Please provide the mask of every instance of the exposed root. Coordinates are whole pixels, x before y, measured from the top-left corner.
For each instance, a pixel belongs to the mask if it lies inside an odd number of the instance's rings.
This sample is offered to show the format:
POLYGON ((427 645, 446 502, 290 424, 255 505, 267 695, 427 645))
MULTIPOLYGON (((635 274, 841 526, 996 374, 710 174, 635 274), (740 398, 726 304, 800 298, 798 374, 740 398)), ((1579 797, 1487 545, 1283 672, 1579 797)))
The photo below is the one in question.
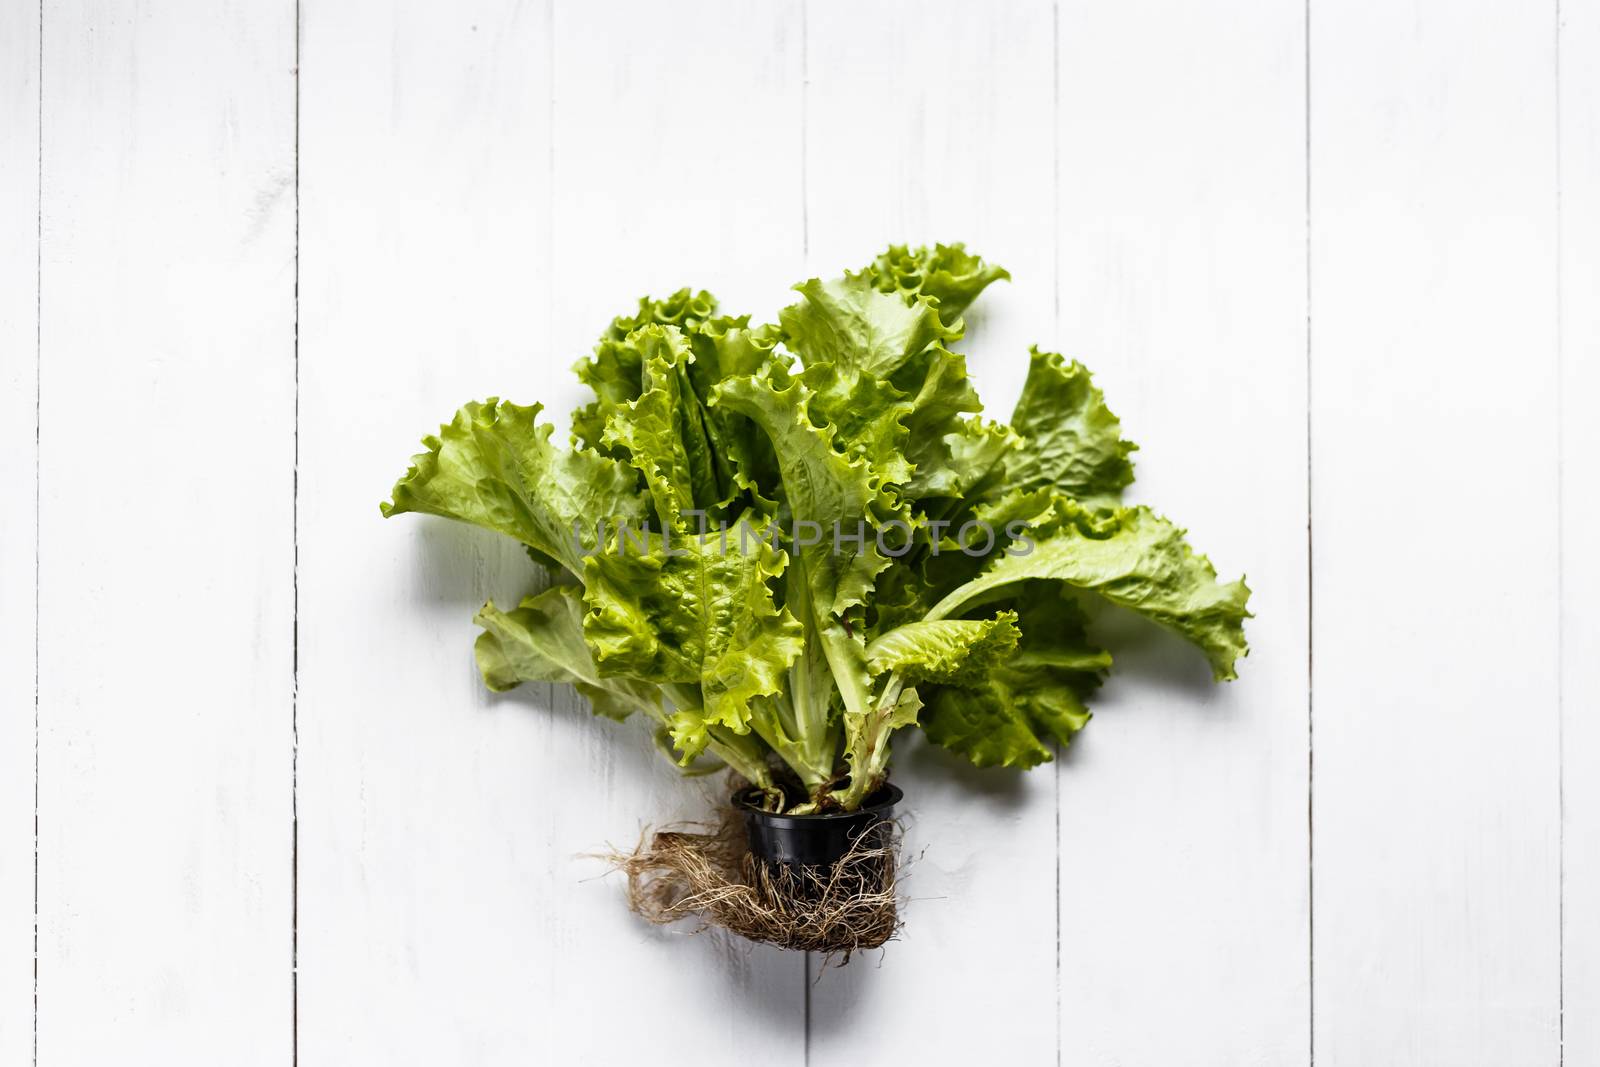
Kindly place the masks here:
POLYGON ((895 936, 899 927, 896 899, 899 835, 894 823, 882 823, 883 831, 865 834, 834 867, 791 867, 769 864, 747 853, 743 815, 728 809, 718 826, 699 832, 679 828, 648 834, 633 853, 612 855, 614 864, 627 874, 629 903, 633 910, 654 924, 668 924, 693 915, 706 927, 720 927, 747 939, 791 949, 819 952, 843 965, 854 951, 879 947, 895 936))

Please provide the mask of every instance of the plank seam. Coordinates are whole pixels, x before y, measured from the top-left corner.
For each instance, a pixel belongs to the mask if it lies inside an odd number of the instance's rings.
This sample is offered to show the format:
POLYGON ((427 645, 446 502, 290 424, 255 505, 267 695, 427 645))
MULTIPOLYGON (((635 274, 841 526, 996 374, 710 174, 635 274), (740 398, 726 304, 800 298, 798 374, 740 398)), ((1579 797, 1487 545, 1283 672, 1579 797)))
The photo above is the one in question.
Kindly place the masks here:
POLYGON ((299 549, 300 375, 300 96, 302 13, 300 0, 294 0, 293 164, 294 200, 293 325, 292 352, 293 378, 292 534, 291 757, 291 1064, 299 1064, 299 995, 298 972, 299 861, 298 782, 299 732, 298 726, 299 664, 299 549))
POLYGON ((34 676, 33 769, 34 773, 33 922, 32 1024, 31 1051, 33 1067, 37 1067, 39 1058, 40 838, 40 617, 41 589, 41 541, 42 343, 42 269, 43 153, 44 1, 40 0, 38 10, 37 124, 36 199, 36 299, 34 547, 35 555, 34 638, 34 676))
POLYGON ((1306 394, 1306 527, 1307 645, 1306 679, 1307 791, 1306 803, 1307 847, 1307 894, 1308 1066, 1315 1066, 1315 846, 1314 842, 1315 808, 1314 776, 1315 766, 1314 726, 1314 589, 1313 437, 1312 216, 1312 61, 1311 28, 1312 0, 1305 0, 1303 18, 1305 224, 1305 268, 1306 341, 1305 364, 1306 394))
POLYGON ((1557 858, 1558 988, 1557 1012, 1558 1067, 1565 1066, 1566 831, 1565 728, 1565 472, 1564 335, 1564 280, 1563 276, 1564 240, 1563 186, 1562 15, 1561 0, 1554 0, 1555 208, 1555 296, 1556 496, 1556 675, 1558 854, 1557 858))
POLYGON ((802 247, 803 262, 809 267, 809 193, 808 170, 809 120, 809 57, 808 52, 809 6, 806 0, 802 0, 800 7, 800 50, 801 72, 800 115, 800 155, 801 161, 800 176, 802 247))

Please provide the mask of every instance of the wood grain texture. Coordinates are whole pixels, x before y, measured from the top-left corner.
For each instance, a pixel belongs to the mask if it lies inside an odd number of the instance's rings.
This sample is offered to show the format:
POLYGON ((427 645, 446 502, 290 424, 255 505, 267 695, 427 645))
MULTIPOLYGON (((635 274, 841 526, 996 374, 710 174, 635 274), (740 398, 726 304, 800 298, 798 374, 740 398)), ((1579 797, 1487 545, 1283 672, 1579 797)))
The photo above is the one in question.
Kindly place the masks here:
POLYGON ((1600 54, 1600 4, 1592 0, 1562 0, 1560 31, 1560 204, 1561 226, 1560 290, 1562 518, 1561 683, 1564 808, 1563 1050, 1566 1065, 1600 1064, 1600 755, 1600 627, 1595 606, 1600 603, 1600 494, 1600 424, 1593 415, 1600 406, 1600 222, 1600 73, 1593 59, 1600 54))
POLYGON ((0 509, 0 1064, 28 1063, 32 1057, 34 946, 35 627, 36 619, 36 415, 38 292, 39 9, 34 5, 0 6, 0 92, 0 204, 0 483, 8 486, 9 502, 0 509))
POLYGON ((1558 1061, 1558 520, 1555 27, 1552 7, 1486 0, 1469 4, 1426 2, 1404 8, 1380 2, 1313 5, 1311 70, 1315 743, 1316 1062, 1320 1065, 1547 1064, 1558 1061))
MULTIPOLYGON (((968 334, 960 345, 991 416, 1007 417, 1026 373, 1028 343, 1054 344, 1054 154, 1051 4, 1043 2, 982 6, 944 0, 934 3, 809 2, 806 166, 809 250, 806 273, 827 277, 864 265, 889 243, 960 242, 1011 271, 1015 280, 991 287, 968 318, 968 334)), ((904 935, 881 954, 821 975, 812 993, 809 1039, 813 1064, 1001 1062, 1055 1064, 1056 943, 1054 779, 1049 765, 1027 773, 976 769, 915 736, 896 740, 894 779, 906 791, 908 892, 904 935)))
POLYGON ((1244 573, 1251 588, 1250 656, 1239 663, 1240 680, 1218 687, 1194 650, 1149 626, 1108 614, 1101 631, 1118 662, 1081 742, 1060 766, 1062 1063, 1231 1065, 1304 1063, 1308 1060, 1307 697, 1304 26, 1299 8, 1266 2, 1211 6, 1152 0, 1122 5, 1062 5, 1060 27, 1061 334, 1066 353, 1091 366, 1129 437, 1141 445, 1132 497, 1175 519, 1228 580, 1244 573))
POLYGON ((512 3, 313 3, 302 5, 301 101, 299 898, 299 1063, 303 1065, 493 1063, 516 1062, 558 1028, 545 1006, 561 965, 550 912, 551 806, 575 787, 548 753, 559 724, 525 702, 490 705, 472 660, 473 614, 487 597, 515 601, 528 581, 527 559, 508 540, 455 524, 411 516, 385 522, 377 510, 418 441, 468 400, 498 394, 525 399, 530 377, 552 376, 543 337, 548 314, 549 17, 546 8, 512 3))
POLYGON ((141 8, 90 2, 48 6, 44 28, 41 457, 38 1062, 43 1065, 192 1063, 283 1064, 290 1053, 290 825, 293 442, 294 6, 289 1, 229 8, 194 3, 141 8))

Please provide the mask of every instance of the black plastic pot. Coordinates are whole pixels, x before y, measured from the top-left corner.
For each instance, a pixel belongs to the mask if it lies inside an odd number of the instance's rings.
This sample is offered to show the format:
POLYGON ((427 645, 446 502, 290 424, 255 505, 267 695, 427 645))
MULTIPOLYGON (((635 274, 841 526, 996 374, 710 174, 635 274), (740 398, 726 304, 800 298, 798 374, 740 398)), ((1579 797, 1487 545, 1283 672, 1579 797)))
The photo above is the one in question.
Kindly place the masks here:
POLYGON ((772 814, 759 809, 760 789, 749 787, 735 794, 733 802, 744 814, 751 853, 767 862, 792 866, 830 866, 836 863, 863 834, 882 835, 887 829, 895 807, 903 798, 902 790, 891 784, 884 784, 856 811, 798 815, 772 814))

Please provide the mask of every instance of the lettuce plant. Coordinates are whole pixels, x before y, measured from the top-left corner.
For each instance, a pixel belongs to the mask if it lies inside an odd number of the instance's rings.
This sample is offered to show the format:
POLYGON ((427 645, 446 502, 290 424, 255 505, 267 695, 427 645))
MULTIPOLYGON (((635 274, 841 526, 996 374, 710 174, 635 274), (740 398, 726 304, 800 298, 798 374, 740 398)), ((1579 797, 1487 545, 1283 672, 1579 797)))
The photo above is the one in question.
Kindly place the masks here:
POLYGON ((687 771, 730 767, 763 789, 773 811, 855 810, 886 778, 893 731, 912 727, 977 764, 1028 768, 1047 760, 1089 721, 1087 703, 1112 663, 1089 633, 1089 611, 1098 600, 1137 612, 1197 645, 1218 680, 1231 679, 1245 649, 1246 585, 1223 582, 1171 522, 1143 506, 1123 506, 1135 449, 1083 366, 1035 348, 1022 396, 1008 424, 985 419, 962 353, 963 313, 1004 271, 954 245, 927 249, 892 248, 860 271, 796 286, 801 298, 767 326, 720 314, 710 293, 683 290, 615 320, 575 371, 595 397, 572 417, 571 447, 557 447, 539 409, 493 399, 464 406, 415 459, 382 513, 424 512, 469 522, 516 538, 553 577, 549 588, 507 611, 489 602, 478 614, 477 664, 494 691, 532 680, 570 683, 607 717, 648 716, 662 750, 687 771))

